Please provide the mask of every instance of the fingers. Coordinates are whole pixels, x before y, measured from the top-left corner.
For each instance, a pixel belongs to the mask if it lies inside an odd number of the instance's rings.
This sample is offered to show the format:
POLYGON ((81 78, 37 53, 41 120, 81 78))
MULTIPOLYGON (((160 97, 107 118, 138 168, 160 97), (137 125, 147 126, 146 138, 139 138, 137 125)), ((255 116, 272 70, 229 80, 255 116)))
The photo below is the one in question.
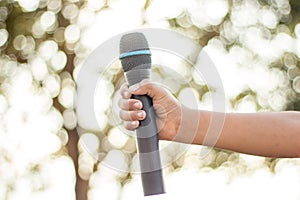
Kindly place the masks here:
POLYGON ((137 93, 141 95, 148 94, 149 91, 153 89, 153 85, 150 81, 146 79, 147 80, 144 80, 136 84, 131 86, 128 88, 129 92, 135 94, 137 93))
POLYGON ((121 110, 119 114, 120 118, 125 121, 137 121, 142 120, 144 119, 146 115, 145 111, 142 110, 130 111, 121 110))
POLYGON ((134 85, 128 88, 128 90, 130 94, 147 95, 151 97, 152 98, 160 96, 163 92, 162 88, 146 79, 142 81, 141 82, 134 85))
POLYGON ((160 86, 151 82, 148 80, 143 80, 143 81, 128 88, 127 84, 123 84, 120 89, 120 93, 122 97, 119 101, 119 106, 121 110, 119 114, 120 117, 124 122, 125 129, 132 130, 136 129, 139 125, 139 121, 145 119, 146 115, 145 111, 141 110, 143 106, 142 104, 143 103, 138 100, 134 99, 130 99, 130 98, 132 94, 139 95, 147 95, 154 99, 152 100, 157 103, 158 102, 165 97, 168 96, 165 90, 160 86))
POLYGON ((148 79, 145 79, 139 83, 136 84, 131 86, 128 89, 128 85, 124 84, 121 86, 120 91, 121 95, 123 98, 124 99, 130 99, 130 98, 132 94, 141 95, 147 95, 151 97, 152 98, 159 98, 165 95, 166 91, 160 86, 154 83, 149 81, 148 79))
POLYGON ((139 100, 131 99, 119 99, 118 106, 123 110, 140 110, 142 108, 142 104, 139 100))
POLYGON ((143 120, 144 119, 146 115, 145 111, 141 110, 129 111, 121 110, 119 114, 120 118, 125 121, 124 124, 125 128, 129 130, 133 130, 137 128, 139 125, 139 120, 143 120))
POLYGON ((120 89, 120 93, 123 98, 126 99, 130 99, 131 95, 129 91, 128 85, 127 84, 123 84, 120 89))
POLYGON ((142 104, 139 100, 133 99, 129 99, 131 98, 131 94, 127 85, 123 84, 120 89, 120 93, 122 98, 119 99, 118 105, 121 109, 119 113, 119 116, 124 122, 125 129, 132 130, 136 129, 139 125, 139 120, 143 120, 144 119, 146 115, 145 111, 141 110, 142 108, 142 104))
POLYGON ((124 127, 128 130, 132 130, 136 129, 139 125, 139 122, 138 121, 134 121, 128 122, 125 121, 124 123, 124 127))

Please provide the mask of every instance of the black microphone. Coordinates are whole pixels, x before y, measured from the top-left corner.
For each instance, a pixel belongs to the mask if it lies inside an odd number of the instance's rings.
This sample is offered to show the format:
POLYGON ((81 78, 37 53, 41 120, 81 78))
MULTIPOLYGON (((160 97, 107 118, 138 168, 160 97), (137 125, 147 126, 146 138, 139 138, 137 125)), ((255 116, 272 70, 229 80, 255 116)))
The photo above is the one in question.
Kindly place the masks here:
MULTIPOLYGON (((159 194, 165 193, 164 188, 159 150, 158 141, 158 132, 156 124, 156 117, 151 98, 146 95, 133 95, 132 98, 140 100, 143 105, 143 109, 146 113, 146 118, 140 121, 139 127, 136 130, 138 150, 140 163, 142 183, 143 186, 144 196, 159 194)), ((140 82, 144 79, 150 79, 151 61, 151 52, 144 34, 136 32, 123 35, 120 41, 120 58, 127 81, 130 86, 140 82)))

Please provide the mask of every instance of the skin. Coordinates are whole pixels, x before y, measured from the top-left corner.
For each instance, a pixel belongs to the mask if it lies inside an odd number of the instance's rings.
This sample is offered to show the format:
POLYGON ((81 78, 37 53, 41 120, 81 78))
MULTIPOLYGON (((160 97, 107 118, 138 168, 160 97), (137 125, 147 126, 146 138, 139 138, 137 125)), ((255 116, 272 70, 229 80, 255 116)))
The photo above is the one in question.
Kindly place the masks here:
POLYGON ((163 87, 146 80, 129 88, 125 84, 120 88, 121 97, 119 101, 120 113, 120 117, 124 122, 125 128, 129 130, 133 130, 138 127, 138 121, 145 119, 146 113, 142 110, 142 102, 130 98, 132 94, 139 95, 147 95, 151 97, 153 101, 153 106, 156 112, 157 118, 156 120, 159 131, 159 139, 165 140, 202 145, 213 146, 217 148, 226 149, 242 153, 263 156, 267 157, 282 158, 288 157, 293 158, 300 156, 300 112, 289 111, 279 112, 243 113, 220 113, 202 110, 194 110, 181 105, 177 99, 163 87), (208 138, 214 138, 213 133, 209 128, 213 118, 218 119, 224 119, 224 123, 220 128, 220 134, 216 143, 208 138))

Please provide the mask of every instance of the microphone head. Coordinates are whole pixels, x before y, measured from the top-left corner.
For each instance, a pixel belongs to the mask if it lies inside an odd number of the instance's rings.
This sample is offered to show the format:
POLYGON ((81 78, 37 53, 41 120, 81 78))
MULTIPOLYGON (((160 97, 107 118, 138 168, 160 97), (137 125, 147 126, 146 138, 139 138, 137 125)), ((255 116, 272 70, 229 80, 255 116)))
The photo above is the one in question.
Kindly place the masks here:
POLYGON ((129 70, 136 69, 150 69, 151 67, 151 53, 149 49, 148 43, 143 33, 135 32, 133 33, 129 33, 125 35, 122 36, 120 42, 120 57, 122 65, 124 72, 131 71, 129 70))

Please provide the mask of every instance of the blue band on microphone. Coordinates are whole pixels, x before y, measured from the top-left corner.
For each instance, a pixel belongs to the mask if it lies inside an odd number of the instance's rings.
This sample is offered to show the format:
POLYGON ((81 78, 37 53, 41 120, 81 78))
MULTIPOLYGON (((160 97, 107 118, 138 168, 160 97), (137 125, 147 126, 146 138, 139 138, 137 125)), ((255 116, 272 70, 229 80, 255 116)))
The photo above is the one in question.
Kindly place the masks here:
POLYGON ((151 51, 149 50, 136 50, 138 51, 127 52, 120 54, 119 58, 122 59, 130 56, 143 55, 151 55, 151 51))

